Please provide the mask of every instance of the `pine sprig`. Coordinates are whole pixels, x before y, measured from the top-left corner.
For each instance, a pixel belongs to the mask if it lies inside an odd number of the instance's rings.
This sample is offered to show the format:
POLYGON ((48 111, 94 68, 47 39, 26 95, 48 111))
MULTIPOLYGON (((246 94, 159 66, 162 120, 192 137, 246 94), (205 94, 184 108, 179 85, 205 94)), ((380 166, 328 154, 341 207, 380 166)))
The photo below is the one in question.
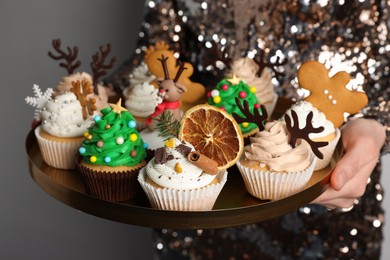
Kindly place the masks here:
POLYGON ((160 117, 154 119, 156 122, 156 130, 159 131, 159 136, 166 137, 167 139, 169 138, 176 137, 177 139, 178 135, 180 126, 180 122, 177 120, 172 120, 173 116, 173 114, 172 113, 168 111, 164 111, 161 115, 160 117))

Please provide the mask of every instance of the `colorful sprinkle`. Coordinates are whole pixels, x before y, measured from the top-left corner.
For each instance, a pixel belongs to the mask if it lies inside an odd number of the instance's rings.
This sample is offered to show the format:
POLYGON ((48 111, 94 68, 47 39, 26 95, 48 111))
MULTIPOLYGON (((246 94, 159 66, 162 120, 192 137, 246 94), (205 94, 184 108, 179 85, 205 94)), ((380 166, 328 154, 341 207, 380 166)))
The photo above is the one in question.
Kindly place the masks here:
POLYGON ((111 162, 111 157, 107 156, 105 157, 104 158, 104 162, 107 163, 111 162))
POLYGON ((137 152, 134 150, 133 150, 130 152, 130 156, 134 158, 135 156, 136 158, 137 152))
POLYGON ((137 134, 134 133, 130 135, 130 140, 134 142, 135 142, 138 138, 137 134))
POLYGON ((219 90, 215 89, 211 91, 211 97, 214 97, 219 96, 220 93, 219 90))
POLYGON ((85 147, 80 147, 79 149, 79 153, 82 154, 84 154, 86 151, 85 147))
POLYGON ((124 143, 124 138, 120 136, 116 138, 116 143, 119 144, 119 145, 124 143))
POLYGON ((84 134, 83 134, 86 139, 89 135, 89 132, 84 132, 84 134))
POLYGON ((104 145, 104 141, 100 140, 96 143, 96 145, 97 147, 102 148, 104 145))
POLYGON ((111 125, 107 124, 105 127, 106 130, 107 128, 107 130, 111 128, 111 125))
POLYGON ((150 146, 146 143, 144 143, 143 146, 144 149, 146 149, 150 146))
POLYGON ((217 104, 221 102, 221 97, 220 96, 217 96, 213 97, 214 104, 215 103, 217 104))
POLYGON ((136 121, 132 120, 128 122, 128 126, 131 128, 135 128, 136 126, 136 121))
POLYGON ((175 169, 176 173, 182 173, 183 171, 182 167, 181 167, 180 163, 176 163, 175 165, 175 169))
POLYGON ((164 142, 164 145, 168 148, 174 148, 175 142, 173 138, 170 138, 170 139, 164 142))
POLYGON ((89 135, 85 137, 89 140, 92 140, 93 136, 91 134, 87 134, 89 135))
POLYGON ((97 161, 97 157, 95 156, 91 156, 90 158, 90 162, 94 163, 95 162, 97 161))
POLYGON ((247 122, 243 122, 242 125, 243 128, 247 128, 249 125, 249 123, 247 122))
POLYGON ((221 106, 220 109, 224 111, 226 111, 226 108, 223 106, 221 106))
POLYGON ((211 96, 211 91, 208 91, 207 94, 207 98, 210 98, 211 96))
POLYGON ((250 92, 252 93, 256 93, 256 88, 257 87, 253 86, 251 87, 250 88, 250 92))
POLYGON ((95 115, 93 119, 94 119, 95 122, 97 122, 101 120, 101 116, 97 115, 95 115))
POLYGON ((226 91, 227 89, 228 91, 229 87, 227 84, 223 84, 221 87, 221 89, 226 91))
POLYGON ((239 97, 242 98, 246 98, 247 94, 245 91, 240 91, 239 93, 239 97))

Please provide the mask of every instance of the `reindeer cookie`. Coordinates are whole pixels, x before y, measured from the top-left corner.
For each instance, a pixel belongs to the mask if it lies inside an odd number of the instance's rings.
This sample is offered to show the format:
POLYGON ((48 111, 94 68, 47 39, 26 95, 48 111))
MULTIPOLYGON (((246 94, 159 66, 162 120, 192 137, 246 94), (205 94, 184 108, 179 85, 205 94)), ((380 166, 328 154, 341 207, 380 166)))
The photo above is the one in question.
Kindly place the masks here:
MULTIPOLYGON (((177 74, 180 69, 180 65, 177 59, 175 58, 174 53, 165 42, 161 41, 156 43, 155 45, 149 46, 145 53, 145 58, 144 60, 148 67, 151 73, 158 78, 164 78, 166 73, 162 67, 159 59, 163 56, 167 58, 166 63, 166 67, 169 74, 173 75, 177 74)), ((186 70, 181 72, 181 75, 179 81, 177 82, 187 87, 188 91, 184 93, 181 99, 185 107, 193 105, 200 101, 204 97, 205 93, 205 88, 201 83, 193 82, 190 78, 192 75, 194 70, 192 65, 185 62, 184 65, 186 70)))
POLYGON ((324 65, 316 61, 309 61, 302 64, 298 70, 298 82, 301 87, 310 91, 310 95, 305 100, 311 103, 326 115, 327 119, 333 122, 333 123, 336 128, 341 126, 344 122, 344 111, 350 114, 354 114, 358 112, 368 104, 368 98, 364 92, 350 90, 345 87, 351 78, 347 73, 343 71, 336 73, 333 77, 329 77, 328 71, 324 65))

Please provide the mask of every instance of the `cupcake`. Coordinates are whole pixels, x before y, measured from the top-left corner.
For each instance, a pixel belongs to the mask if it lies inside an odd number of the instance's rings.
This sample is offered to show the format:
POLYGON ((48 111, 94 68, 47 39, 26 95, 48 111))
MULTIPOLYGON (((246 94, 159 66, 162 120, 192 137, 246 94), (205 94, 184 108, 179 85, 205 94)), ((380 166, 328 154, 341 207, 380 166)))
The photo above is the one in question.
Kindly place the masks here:
POLYGON ((305 97, 304 101, 293 105, 292 109, 297 112, 300 124, 303 124, 306 114, 311 110, 314 114, 312 120, 313 126, 320 126, 324 127, 324 131, 317 134, 312 134, 311 138, 316 141, 325 141, 329 142, 327 146, 319 148, 324 155, 324 159, 319 160, 315 168, 317 170, 322 169, 328 165, 340 136, 340 129, 346 120, 346 115, 352 115, 358 112, 366 106, 368 102, 368 96, 361 90, 346 87, 350 80, 350 77, 347 72, 341 71, 330 77, 327 69, 324 64, 314 61, 307 61, 299 67, 297 75, 299 86, 309 91, 309 95, 305 97))
POLYGON ((341 135, 341 131, 337 128, 334 127, 333 123, 326 118, 325 114, 320 111, 316 108, 309 102, 305 101, 299 101, 291 106, 285 113, 291 117, 291 111, 294 110, 298 117, 300 127, 305 126, 307 116, 311 111, 313 114, 312 126, 317 127, 322 127, 325 129, 319 133, 310 133, 309 138, 315 142, 324 141, 329 143, 325 146, 319 149, 324 156, 322 159, 318 159, 314 169, 315 171, 320 170, 328 166, 330 162, 335 149, 341 135))
POLYGON ((139 171, 146 163, 146 146, 136 129, 136 122, 132 115, 124 108, 121 105, 121 99, 117 103, 105 108, 100 111, 102 116, 98 115, 94 116, 94 123, 84 135, 85 139, 79 147, 79 153, 81 157, 76 164, 83 177, 85 184, 88 193, 100 199, 113 202, 124 201, 134 198, 137 194, 138 190, 137 177, 139 171))
POLYGON ((281 121, 272 121, 265 124, 263 131, 258 132, 255 136, 250 138, 251 143, 244 148, 244 153, 242 157, 236 164, 243 178, 247 191, 254 197, 264 200, 277 200, 291 195, 303 189, 311 177, 317 160, 311 149, 309 143, 299 138, 294 145, 289 144, 292 138, 285 122, 281 121))
POLYGON ((236 60, 230 65, 231 67, 230 71, 225 75, 228 77, 233 77, 234 74, 251 87, 255 87, 255 94, 259 102, 266 107, 269 116, 271 116, 275 108, 277 102, 278 96, 275 90, 274 86, 272 82, 272 77, 270 69, 267 67, 262 68, 262 70, 259 75, 260 68, 259 64, 255 61, 248 57, 240 58, 236 60))
POLYGON ((131 89, 127 89, 124 92, 126 99, 125 106, 133 116, 137 123, 137 130, 140 131, 147 127, 146 122, 147 118, 154 112, 158 104, 162 103, 162 98, 158 94, 158 90, 153 85, 148 82, 143 82, 134 85, 131 89))
POLYGON ((65 60, 59 64, 66 69, 68 74, 61 79, 58 85, 54 90, 54 96, 69 91, 72 87, 72 82, 80 81, 86 80, 92 84, 94 91, 89 94, 89 98, 93 98, 98 111, 108 105, 109 94, 110 92, 108 88, 101 85, 99 81, 102 76, 106 75, 108 69, 112 68, 116 60, 115 57, 111 59, 108 64, 105 64, 107 57, 111 51, 111 45, 107 43, 107 46, 101 46, 99 50, 101 52, 96 52, 92 57, 92 61, 90 64, 92 72, 92 76, 85 72, 77 72, 75 71, 81 64, 80 60, 77 60, 78 52, 78 47, 67 47, 67 51, 61 49, 61 39, 54 39, 52 43, 55 53, 48 51, 48 56, 55 60, 65 60))
MULTIPOLYGON (((236 99, 238 98, 239 102, 243 103, 245 100, 248 104, 250 112, 252 112, 256 109, 260 108, 260 104, 257 98, 254 94, 256 90, 254 87, 250 87, 239 78, 238 79, 234 74, 232 78, 225 78, 218 82, 214 89, 207 93, 208 99, 208 104, 215 106, 225 111, 230 114, 236 114, 242 117, 244 116, 237 103, 236 99)), ((256 123, 251 122, 240 122, 239 125, 242 132, 244 138, 248 137, 255 134, 258 130, 258 127, 256 123)))
POLYGON ((165 142, 163 147, 156 149, 155 157, 151 159, 145 167, 141 169, 138 179, 150 202, 153 207, 163 210, 186 211, 206 211, 212 209, 219 194, 227 180, 227 171, 222 171, 218 172, 218 166, 216 162, 196 152, 193 146, 189 143, 175 138, 171 138, 165 142))
MULTIPOLYGON (((95 109, 94 104, 94 100, 87 99, 86 96, 73 88, 71 90, 74 92, 67 92, 57 95, 53 100, 49 94, 53 91, 46 91, 44 95, 36 84, 34 88, 35 97, 26 97, 27 103, 37 107, 36 113, 37 119, 41 121, 41 124, 35 128, 34 132, 37 139, 44 162, 52 167, 62 169, 71 169, 75 168, 74 158, 80 145, 83 140, 83 134, 93 122, 91 115, 95 109), (87 102, 81 103, 79 99, 87 102)), ((87 84, 86 86, 92 87, 87 84)))

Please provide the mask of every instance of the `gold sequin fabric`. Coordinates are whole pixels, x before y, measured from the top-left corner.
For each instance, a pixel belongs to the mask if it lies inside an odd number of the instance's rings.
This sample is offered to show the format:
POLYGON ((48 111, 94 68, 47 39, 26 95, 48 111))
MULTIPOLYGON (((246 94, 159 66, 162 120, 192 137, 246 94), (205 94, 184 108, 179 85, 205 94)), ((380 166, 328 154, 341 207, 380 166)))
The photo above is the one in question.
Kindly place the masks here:
MULTIPOLYGON (((305 96, 305 91, 299 88, 296 78, 297 69, 305 60, 314 59, 325 64, 332 74, 343 69, 351 75, 350 88, 364 88, 370 100, 368 107, 362 111, 363 116, 378 120, 389 129, 390 89, 390 2, 385 0, 350 0, 287 1, 267 0, 262 1, 248 0, 227 0, 223 1, 179 0, 174 1, 152 0, 145 2, 144 17, 136 50, 129 60, 115 73, 106 79, 106 83, 111 84, 119 92, 128 85, 132 69, 143 60, 143 51, 151 44, 164 39, 171 46, 181 60, 191 62, 195 69, 193 80, 202 82, 210 90, 222 78, 232 59, 244 56, 256 57, 260 50, 264 50, 269 60, 288 59, 288 64, 278 69, 285 75, 272 80, 279 95, 298 100, 305 96)), ((329 211, 320 205, 309 205, 289 214, 264 222, 238 227, 210 230, 154 230, 156 255, 161 259, 378 259, 381 251, 382 229, 384 218, 381 204, 383 192, 380 182, 380 164, 378 164, 368 183, 365 195, 356 201, 353 210, 343 213, 329 211)), ((389 137, 382 152, 389 152, 389 137)))

